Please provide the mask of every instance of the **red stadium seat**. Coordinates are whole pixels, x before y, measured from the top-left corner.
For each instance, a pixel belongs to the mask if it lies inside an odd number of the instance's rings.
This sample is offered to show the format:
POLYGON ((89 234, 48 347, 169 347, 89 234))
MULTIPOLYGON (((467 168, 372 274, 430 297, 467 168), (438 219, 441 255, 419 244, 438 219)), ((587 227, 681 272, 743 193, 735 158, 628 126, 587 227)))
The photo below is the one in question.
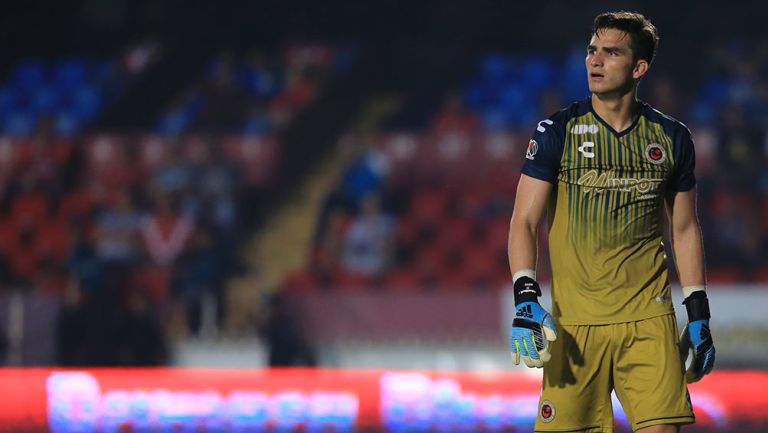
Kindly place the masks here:
POLYGON ((448 192, 442 189, 433 188, 429 189, 423 189, 415 193, 411 201, 409 216, 419 223, 435 223, 441 220, 447 211, 449 198, 448 192))
POLYGON ((397 221, 396 231, 396 243, 400 245, 405 245, 409 246, 414 244, 418 240, 419 232, 419 225, 414 219, 408 218, 402 218, 397 221))
POLYGON ((318 288, 318 284, 314 275, 310 271, 300 270, 289 274, 283 281, 281 290, 284 290, 293 293, 305 293, 313 291, 318 288))
POLYGON ((19 236, 19 231, 15 223, 11 220, 7 218, 0 219, 0 254, 9 255, 14 251, 15 251, 20 241, 19 236))
POLYGON ((44 221, 38 228, 36 232, 33 247, 35 253, 41 259, 49 259, 59 263, 65 263, 71 254, 72 242, 69 225, 63 221, 51 218, 44 221))
POLYGON ((38 192, 27 192, 17 196, 12 205, 10 216, 12 220, 17 227, 31 227, 37 225, 47 218, 49 210, 47 197, 43 194, 38 192))
POLYGON ((707 270, 707 279, 709 283, 715 283, 726 284, 743 282, 746 276, 740 269, 727 267, 716 267, 707 270))
POLYGON ((365 290, 373 286, 374 278, 370 276, 356 273, 341 271, 335 275, 333 286, 338 290, 347 291, 358 291, 365 290))
POLYGON ((503 217, 497 217, 488 222, 485 227, 485 235, 484 244, 490 251, 497 252, 506 252, 508 244, 509 228, 509 218, 503 217))
POLYGON ((90 216, 95 207, 94 198, 87 190, 79 189, 66 193, 63 197, 56 213, 56 218, 63 220, 77 220, 81 221, 90 216))
POLYGON ((382 284, 383 288, 392 291, 415 291, 420 290, 422 286, 419 275, 415 271, 408 267, 399 269, 388 272, 382 284))
POLYGON ((40 263, 37 256, 33 250, 25 246, 17 245, 15 249, 11 251, 7 258, 12 272, 17 278, 28 280, 34 277, 37 273, 40 267, 40 263))
POLYGON ((437 223, 438 230, 437 235, 437 242, 443 247, 447 249, 451 249, 455 248, 462 249, 467 247, 472 238, 473 228, 473 224, 472 220, 460 217, 446 218, 437 223))

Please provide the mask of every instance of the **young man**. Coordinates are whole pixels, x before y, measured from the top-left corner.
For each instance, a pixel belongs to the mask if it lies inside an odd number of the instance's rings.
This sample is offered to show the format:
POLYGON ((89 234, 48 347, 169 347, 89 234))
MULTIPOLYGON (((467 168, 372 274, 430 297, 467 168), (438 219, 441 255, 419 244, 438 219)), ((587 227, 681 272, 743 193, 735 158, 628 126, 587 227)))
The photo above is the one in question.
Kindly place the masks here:
POLYGON ((702 240, 695 207, 694 148, 688 128, 636 99, 637 86, 652 64, 658 39, 655 27, 639 13, 619 12, 596 16, 585 62, 591 97, 575 103, 538 124, 529 144, 518 189, 509 233, 509 260, 513 274, 516 310, 510 341, 513 362, 544 368, 544 381, 535 432, 613 432, 611 393, 614 389, 634 430, 645 433, 678 432, 680 425, 695 422, 685 382, 697 381, 712 369, 715 352, 709 332, 709 310, 706 296, 702 240), (663 241, 661 209, 666 206, 673 249, 689 320, 687 345, 696 355, 687 373, 680 353, 663 241), (541 292, 535 278, 537 225, 547 210, 552 274, 552 316, 537 301, 541 292))

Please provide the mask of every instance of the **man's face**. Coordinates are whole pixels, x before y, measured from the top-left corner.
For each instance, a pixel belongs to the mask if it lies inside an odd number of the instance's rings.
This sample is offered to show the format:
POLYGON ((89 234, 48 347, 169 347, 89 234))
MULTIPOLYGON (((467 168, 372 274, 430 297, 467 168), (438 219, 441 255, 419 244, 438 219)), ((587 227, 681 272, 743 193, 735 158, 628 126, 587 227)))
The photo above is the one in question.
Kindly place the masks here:
POLYGON ((589 88, 592 93, 599 95, 624 94, 632 89, 636 79, 643 75, 636 69, 636 63, 633 59, 633 55, 630 45, 630 36, 621 30, 608 28, 599 30, 591 39, 588 48, 588 53, 585 59, 589 88))

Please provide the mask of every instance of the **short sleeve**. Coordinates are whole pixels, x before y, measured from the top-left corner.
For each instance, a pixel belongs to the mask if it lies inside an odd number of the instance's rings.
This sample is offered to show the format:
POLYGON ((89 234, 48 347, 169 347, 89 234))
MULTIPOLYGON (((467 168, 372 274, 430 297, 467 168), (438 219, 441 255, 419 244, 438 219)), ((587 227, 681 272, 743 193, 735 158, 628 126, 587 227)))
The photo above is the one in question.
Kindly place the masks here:
POLYGON ((561 161, 564 146, 561 126, 549 119, 540 121, 528 145, 522 170, 522 173, 534 178, 546 181, 552 183, 556 183, 561 161))
POLYGON ((690 190, 696 183, 694 171, 695 167, 695 153, 694 146, 690 132, 687 128, 683 127, 677 136, 674 143, 675 147, 674 151, 675 155, 675 165, 668 183, 668 189, 673 191, 682 192, 690 190))

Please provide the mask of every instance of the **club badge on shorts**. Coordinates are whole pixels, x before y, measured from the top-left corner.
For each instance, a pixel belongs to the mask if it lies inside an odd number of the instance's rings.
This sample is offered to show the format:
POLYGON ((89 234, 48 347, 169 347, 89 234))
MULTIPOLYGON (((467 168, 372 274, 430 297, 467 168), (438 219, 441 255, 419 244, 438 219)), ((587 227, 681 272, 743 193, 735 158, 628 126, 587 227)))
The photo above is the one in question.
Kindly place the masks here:
POLYGON ((540 417, 542 422, 547 423, 551 422, 555 416, 555 409, 554 405, 551 401, 545 400, 541 403, 540 413, 540 417))
POLYGON ((660 144, 652 143, 648 144, 645 150, 645 154, 647 158, 650 162, 655 164, 659 164, 663 163, 666 159, 666 154, 663 148, 660 144))

